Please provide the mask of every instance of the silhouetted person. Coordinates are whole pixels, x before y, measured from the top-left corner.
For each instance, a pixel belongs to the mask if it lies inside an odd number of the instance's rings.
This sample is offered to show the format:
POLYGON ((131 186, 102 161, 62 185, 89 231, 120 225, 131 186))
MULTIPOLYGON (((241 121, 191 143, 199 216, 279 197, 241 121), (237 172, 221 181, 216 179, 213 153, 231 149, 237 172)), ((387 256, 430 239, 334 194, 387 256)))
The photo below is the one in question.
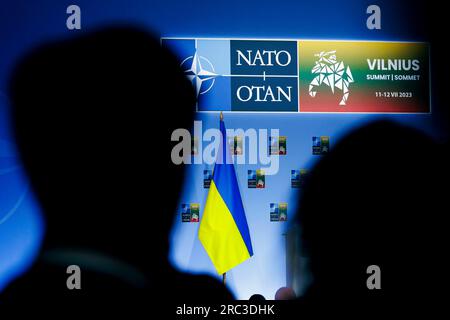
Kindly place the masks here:
POLYGON ((184 275, 173 270, 167 261, 169 233, 183 182, 184 167, 171 162, 171 133, 178 128, 190 129, 193 123, 195 98, 193 90, 174 57, 147 33, 130 28, 112 28, 39 48, 24 58, 13 74, 10 90, 17 141, 24 165, 45 217, 45 237, 40 254, 30 271, 10 285, 0 300, 20 303, 41 297, 51 304, 58 300, 69 303, 90 300, 97 302, 105 297, 117 299, 124 305, 144 300, 150 305, 170 301, 205 301, 231 298, 229 292, 218 282, 208 277, 184 275), (78 265, 81 269, 81 290, 68 290, 66 285, 68 265, 78 265))
MULTIPOLYGON (((299 302, 298 315, 307 316, 353 315, 360 319, 366 319, 371 316, 390 314, 413 314, 420 310, 433 311, 433 305, 439 306, 444 296, 437 290, 444 285, 446 271, 444 264, 447 253, 443 245, 444 226, 442 219, 448 197, 445 186, 448 182, 444 158, 439 145, 418 131, 385 121, 370 124, 351 133, 333 147, 328 155, 319 160, 309 177, 299 203, 298 219, 302 232, 303 249, 309 257, 309 265, 312 277, 312 285, 299 302), (369 290, 366 283, 373 272, 367 273, 367 268, 372 265, 380 267, 380 290, 375 289, 369 290)), ((376 284, 375 278, 369 284, 376 284)))
POLYGON ((275 294, 275 300, 294 300, 296 297, 296 295, 293 289, 289 287, 280 287, 275 294))

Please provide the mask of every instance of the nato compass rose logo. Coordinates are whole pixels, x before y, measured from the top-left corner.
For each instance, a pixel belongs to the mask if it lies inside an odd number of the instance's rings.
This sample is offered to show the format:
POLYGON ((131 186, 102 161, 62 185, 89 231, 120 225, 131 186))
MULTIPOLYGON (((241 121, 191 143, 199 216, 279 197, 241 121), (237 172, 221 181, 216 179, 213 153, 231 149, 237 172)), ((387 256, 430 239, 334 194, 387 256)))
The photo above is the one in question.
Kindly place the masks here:
POLYGON ((297 62, 297 41, 232 40, 228 39, 162 38, 162 45, 169 48, 181 62, 180 66, 184 74, 193 85, 197 99, 196 110, 200 112, 235 111, 243 112, 264 111, 298 111, 298 76, 299 70, 297 62))
POLYGON ((191 56, 182 61, 180 65, 188 79, 191 81, 196 91, 197 97, 208 92, 213 86, 215 82, 215 78, 219 75, 215 73, 214 67, 211 62, 206 58, 197 54, 197 52, 195 52, 194 56, 191 56))

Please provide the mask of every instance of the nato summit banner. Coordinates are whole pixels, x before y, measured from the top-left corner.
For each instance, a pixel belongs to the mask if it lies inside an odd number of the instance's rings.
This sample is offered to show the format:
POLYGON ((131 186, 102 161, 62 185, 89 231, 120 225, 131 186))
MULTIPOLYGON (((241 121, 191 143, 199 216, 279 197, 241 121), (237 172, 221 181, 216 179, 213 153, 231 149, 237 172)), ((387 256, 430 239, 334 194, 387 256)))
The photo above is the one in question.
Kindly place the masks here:
POLYGON ((429 70, 428 44, 416 42, 344 41, 298 40, 215 39, 162 38, 162 45, 168 47, 177 54, 182 68, 187 76, 192 82, 197 94, 197 111, 202 112, 226 111, 263 112, 321 112, 344 113, 349 112, 372 113, 430 113, 429 70))

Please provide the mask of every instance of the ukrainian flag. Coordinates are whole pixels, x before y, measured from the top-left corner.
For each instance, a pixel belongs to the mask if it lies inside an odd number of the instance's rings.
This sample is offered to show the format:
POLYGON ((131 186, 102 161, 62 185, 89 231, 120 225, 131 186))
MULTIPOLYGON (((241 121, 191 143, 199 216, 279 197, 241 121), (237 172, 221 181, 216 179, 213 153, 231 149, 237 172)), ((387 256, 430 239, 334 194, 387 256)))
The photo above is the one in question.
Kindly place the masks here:
POLYGON ((220 126, 222 137, 210 187, 199 229, 199 239, 208 254, 218 273, 223 274, 252 256, 253 252, 249 230, 243 206, 235 171, 234 166, 230 159, 225 127, 221 113, 220 126))

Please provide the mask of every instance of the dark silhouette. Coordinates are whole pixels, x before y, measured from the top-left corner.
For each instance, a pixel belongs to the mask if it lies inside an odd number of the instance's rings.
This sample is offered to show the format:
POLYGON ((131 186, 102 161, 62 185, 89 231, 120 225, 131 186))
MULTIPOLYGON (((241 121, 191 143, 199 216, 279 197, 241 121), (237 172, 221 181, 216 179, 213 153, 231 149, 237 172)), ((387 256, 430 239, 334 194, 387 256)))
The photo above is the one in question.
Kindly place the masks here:
MULTIPOLYGON (((116 299, 123 305, 164 301, 213 301, 233 298, 223 285, 208 277, 185 275, 174 270, 167 261, 168 238, 183 180, 184 167, 171 162, 171 133, 178 128, 190 129, 193 123, 195 98, 193 90, 179 66, 179 62, 151 36, 142 31, 128 27, 109 29, 41 47, 24 58, 13 74, 10 90, 17 141, 24 165, 45 215, 46 227, 45 238, 40 255, 29 272, 9 286, 0 301, 15 301, 22 305, 28 300, 43 298, 51 305, 60 300, 67 303, 116 299), (66 286, 66 267, 73 264, 81 266, 82 290, 68 290, 66 286)), ((111 302, 109 308, 118 307, 111 302)))
POLYGON ((365 319, 387 314, 413 314, 419 310, 430 312, 436 310, 432 305, 439 305, 443 298, 438 289, 444 285, 446 252, 443 239, 445 229, 442 219, 445 210, 447 174, 444 155, 441 151, 441 146, 416 130, 385 121, 378 121, 352 132, 336 145, 328 155, 322 158, 311 172, 300 200, 297 218, 302 231, 303 249, 309 257, 312 285, 298 302, 297 312, 303 316, 352 315, 365 319), (370 275, 366 271, 372 264, 381 268, 381 290, 368 290, 366 283, 370 275))
POLYGON ((254 302, 256 303, 266 301, 265 297, 263 295, 259 294, 253 294, 249 299, 250 302, 254 302))

